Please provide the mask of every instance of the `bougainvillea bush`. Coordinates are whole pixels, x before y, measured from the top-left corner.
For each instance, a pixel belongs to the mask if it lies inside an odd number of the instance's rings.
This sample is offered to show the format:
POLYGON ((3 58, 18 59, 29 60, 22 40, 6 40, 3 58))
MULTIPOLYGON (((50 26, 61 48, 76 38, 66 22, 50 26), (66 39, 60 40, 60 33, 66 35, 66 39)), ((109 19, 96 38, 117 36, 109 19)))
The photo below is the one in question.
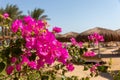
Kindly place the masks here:
MULTIPOLYGON (((12 32, 9 45, 5 47, 3 43, 3 49, 0 53, 0 72, 4 72, 8 75, 2 74, 1 73, 2 79, 12 79, 16 80, 20 79, 25 80, 25 79, 30 80, 56 80, 56 76, 58 76, 60 73, 63 80, 77 80, 77 77, 74 76, 70 77, 65 77, 64 75, 66 71, 73 71, 74 69, 73 63, 70 61, 70 57, 73 56, 74 53, 76 54, 76 52, 73 52, 73 50, 66 45, 68 44, 64 44, 60 42, 55 38, 55 34, 60 32, 62 31, 61 28, 57 27, 53 27, 53 30, 51 31, 48 30, 48 23, 44 20, 36 20, 29 16, 25 16, 23 19, 18 19, 14 20, 9 28, 12 32), (61 71, 59 72, 60 69, 62 69, 62 73, 61 71), (73 53, 69 53, 71 50, 73 53), (57 60, 57 64, 55 64, 56 62, 57 60)), ((82 42, 75 42, 77 41, 73 38, 71 38, 72 46, 77 46, 78 52, 78 53, 81 53, 76 55, 81 55, 88 57, 92 57, 95 56, 94 52, 86 52, 87 50, 86 48, 83 48, 82 42)), ((0 22, 2 23, 9 18, 9 14, 6 13, 0 16, 2 17, 0 19, 2 19, 4 20, 0 22)), ((95 72, 96 67, 101 65, 96 64, 95 66, 91 67, 90 67, 91 72, 95 72)), ((3 27, 4 27, 4 25, 0 25, 3 27)))

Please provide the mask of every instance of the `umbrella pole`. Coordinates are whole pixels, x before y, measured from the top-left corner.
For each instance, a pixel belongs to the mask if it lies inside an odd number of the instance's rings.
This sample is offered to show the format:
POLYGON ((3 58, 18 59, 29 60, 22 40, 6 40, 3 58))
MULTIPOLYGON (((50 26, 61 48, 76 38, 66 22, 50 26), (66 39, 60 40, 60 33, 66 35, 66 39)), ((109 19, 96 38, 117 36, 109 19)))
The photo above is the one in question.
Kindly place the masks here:
POLYGON ((100 43, 98 43, 98 58, 101 58, 100 49, 100 43))

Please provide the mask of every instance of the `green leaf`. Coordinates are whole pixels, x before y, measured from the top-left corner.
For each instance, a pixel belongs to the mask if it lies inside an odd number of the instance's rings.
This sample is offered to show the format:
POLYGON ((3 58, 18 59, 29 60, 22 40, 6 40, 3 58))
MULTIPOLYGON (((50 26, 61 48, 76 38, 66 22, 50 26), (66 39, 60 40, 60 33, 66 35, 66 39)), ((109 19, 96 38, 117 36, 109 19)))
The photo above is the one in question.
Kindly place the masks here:
POLYGON ((4 50, 3 51, 3 56, 8 57, 10 53, 10 47, 8 47, 4 50))
POLYGON ((1 62, 0 63, 0 74, 4 69, 5 67, 5 63, 1 62))
POLYGON ((84 80, 84 78, 79 79, 82 80, 84 80))
POLYGON ((36 54, 35 53, 31 53, 33 54, 29 57, 30 61, 34 61, 36 58, 36 54))
POLYGON ((22 39, 17 39, 15 43, 16 47, 21 47, 21 45, 22 39))
POLYGON ((16 35, 21 36, 21 32, 20 31, 16 33, 18 34, 16 35))
POLYGON ((84 66, 84 71, 88 70, 88 67, 86 66, 84 66))
POLYGON ((62 80, 65 80, 66 78, 63 74, 62 76, 62 80))
MULTIPOLYGON (((39 78, 40 77, 39 73, 31 73, 27 76, 27 80, 35 80, 39 78)), ((44 80, 44 79, 43 78, 43 80, 44 80)))
POLYGON ((63 71, 62 70, 62 75, 66 75, 64 74, 68 71, 66 69, 62 69, 63 71))
POLYGON ((105 72, 107 72, 108 66, 99 66, 97 67, 98 71, 105 72))
POLYGON ((15 48, 12 48, 12 54, 16 56, 19 56, 22 52, 21 48, 17 47, 13 47, 15 48))
POLYGON ((90 78, 88 77, 86 77, 85 80, 90 80, 90 78))
POLYGON ((41 80, 49 80, 49 76, 45 75, 43 75, 42 77, 41 75, 41 80))
POLYGON ((16 77, 12 80, 18 80, 18 78, 16 77))
POLYGON ((55 65, 55 69, 57 70, 61 69, 61 68, 60 64, 56 64, 58 65, 55 65))
POLYGON ((93 73, 90 73, 90 76, 93 77, 93 73))
POLYGON ((96 72, 95 77, 97 77, 99 75, 98 72, 96 72))

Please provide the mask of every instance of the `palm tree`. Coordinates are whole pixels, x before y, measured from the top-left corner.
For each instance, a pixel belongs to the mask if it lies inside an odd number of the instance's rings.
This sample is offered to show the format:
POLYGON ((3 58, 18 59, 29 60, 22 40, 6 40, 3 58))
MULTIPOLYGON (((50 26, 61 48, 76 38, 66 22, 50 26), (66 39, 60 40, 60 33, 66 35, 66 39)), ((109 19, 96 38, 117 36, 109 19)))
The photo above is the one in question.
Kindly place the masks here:
POLYGON ((20 11, 18 7, 16 6, 18 5, 14 5, 10 4, 12 5, 6 4, 8 5, 4 8, 1 8, 0 11, 1 14, 5 13, 5 12, 9 14, 9 17, 13 20, 19 18, 20 18, 20 17, 22 13, 22 11, 20 11))
POLYGON ((39 19, 43 19, 50 20, 47 15, 43 15, 44 11, 43 9, 37 8, 39 9, 36 8, 32 11, 28 11, 28 14, 32 17, 38 20, 39 19))
MULTIPOLYGON (((0 8, 0 14, 8 13, 10 18, 13 20, 14 20, 21 17, 22 11, 20 11, 18 7, 16 6, 18 5, 14 5, 10 4, 12 5, 7 4, 5 8, 0 8)), ((5 41, 5 36, 7 35, 11 35, 11 33, 9 31, 10 28, 9 27, 11 26, 5 27, 5 25, 0 25, 2 28, 2 32, 1 30, 2 33, 3 41, 5 41)), ((7 24, 10 25, 10 23, 7 24)), ((2 22, 3 22, 3 21, 2 20, 2 22)))
POLYGON ((4 13, 4 9, 2 8, 0 8, 0 14, 3 14, 4 13))

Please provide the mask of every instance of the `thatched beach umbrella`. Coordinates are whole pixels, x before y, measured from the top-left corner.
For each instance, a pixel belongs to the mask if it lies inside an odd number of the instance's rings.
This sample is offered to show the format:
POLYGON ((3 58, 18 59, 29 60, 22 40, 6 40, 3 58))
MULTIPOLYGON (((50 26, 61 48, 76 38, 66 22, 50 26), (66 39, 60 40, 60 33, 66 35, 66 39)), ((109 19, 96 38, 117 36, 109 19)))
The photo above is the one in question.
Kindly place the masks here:
POLYGON ((75 38, 80 34, 76 32, 67 32, 69 33, 61 34, 56 34, 57 41, 58 40, 62 42, 70 42, 70 40, 73 36, 75 38))
POLYGON ((67 32, 69 33, 65 33, 64 35, 68 43, 69 42, 70 42, 71 37, 72 38, 75 38, 80 34, 76 32, 67 32))
MULTIPOLYGON (((116 32, 112 30, 104 28, 96 27, 97 28, 93 28, 83 32, 78 35, 76 39, 78 41, 82 41, 80 40, 84 41, 88 41, 86 42, 90 41, 88 40, 88 36, 96 32, 101 35, 103 35, 104 39, 105 42, 114 41, 120 41, 120 35, 116 32)), ((98 55, 100 58, 100 44, 98 44, 98 55)))
POLYGON ((66 42, 64 34, 60 34, 56 33, 55 36, 58 41, 62 42, 66 42))
POLYGON ((114 31, 117 32, 119 35, 120 33, 120 29, 114 31))
POLYGON ((95 32, 99 33, 101 36, 102 34, 105 40, 105 42, 114 41, 120 41, 120 34, 119 34, 115 31, 109 29, 97 27, 95 28, 93 28, 83 32, 78 35, 76 39, 78 41, 88 41, 88 37, 89 35, 94 33, 95 32))

